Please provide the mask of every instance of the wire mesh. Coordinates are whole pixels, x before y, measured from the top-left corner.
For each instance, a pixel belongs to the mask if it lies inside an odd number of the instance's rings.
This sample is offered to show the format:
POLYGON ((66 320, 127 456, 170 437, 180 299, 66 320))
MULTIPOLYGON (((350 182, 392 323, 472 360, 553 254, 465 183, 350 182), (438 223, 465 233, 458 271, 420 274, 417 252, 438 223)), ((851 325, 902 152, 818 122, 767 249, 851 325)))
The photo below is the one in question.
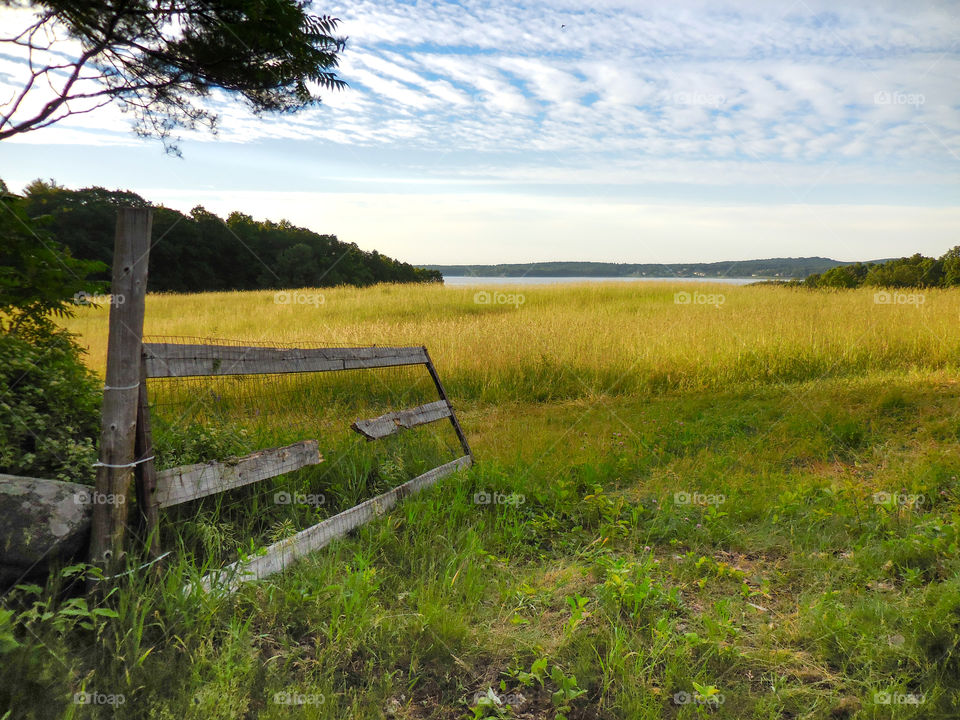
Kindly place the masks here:
MULTIPOLYGON (((438 394, 425 365, 419 365, 326 372, 299 372, 150 379, 147 383, 157 470, 246 455, 261 450, 316 438, 324 462, 291 473, 161 510, 161 545, 193 554, 199 561, 219 565, 247 556, 258 547, 277 542, 463 454, 450 422, 445 419, 369 442, 350 428, 352 422, 437 401, 438 394)), ((307 349, 304 345, 178 336, 147 336, 144 342, 288 349, 307 349)))

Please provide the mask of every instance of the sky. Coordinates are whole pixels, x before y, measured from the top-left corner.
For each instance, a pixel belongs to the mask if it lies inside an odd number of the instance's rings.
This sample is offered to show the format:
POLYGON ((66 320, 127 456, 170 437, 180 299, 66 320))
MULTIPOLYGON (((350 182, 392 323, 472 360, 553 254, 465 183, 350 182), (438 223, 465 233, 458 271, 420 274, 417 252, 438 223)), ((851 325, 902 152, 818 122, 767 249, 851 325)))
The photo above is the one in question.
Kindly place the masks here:
MULTIPOLYGON (((849 261, 943 252, 960 240, 960 2, 695 1, 647 2, 406 2, 362 1, 314 4, 313 12, 340 17, 340 32, 349 38, 339 72, 350 88, 323 94, 323 104, 291 117, 257 118, 226 96, 210 101, 221 117, 219 134, 184 132, 180 158, 166 154, 160 142, 134 136, 129 117, 110 106, 0 143, 0 177, 15 191, 39 176, 71 187, 100 186, 133 190, 153 201, 187 212, 197 204, 224 216, 233 210, 308 227, 416 264, 488 263, 574 260, 669 263, 818 255, 849 261)), ((26 65, 6 47, 0 47, 0 103, 24 82, 26 65)), ((3 9, 0 25, 12 28, 23 16, 3 9)))

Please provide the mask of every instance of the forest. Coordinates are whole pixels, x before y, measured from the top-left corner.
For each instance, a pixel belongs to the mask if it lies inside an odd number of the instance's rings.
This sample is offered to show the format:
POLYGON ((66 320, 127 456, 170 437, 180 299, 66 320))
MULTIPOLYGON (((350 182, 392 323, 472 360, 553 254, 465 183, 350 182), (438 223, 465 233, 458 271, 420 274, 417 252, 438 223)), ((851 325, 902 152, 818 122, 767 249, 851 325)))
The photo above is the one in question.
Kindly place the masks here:
MULTIPOLYGON (((28 215, 36 220, 78 260, 99 261, 111 267, 117 207, 154 207, 149 286, 151 291, 190 292, 304 287, 365 286, 383 282, 443 282, 440 272, 420 268, 339 240, 335 235, 320 234, 284 221, 257 220, 237 210, 224 219, 198 205, 187 215, 173 209, 155 205, 134 192, 93 187, 73 190, 38 179, 25 187, 23 207, 28 215)), ((109 269, 90 276, 95 280, 109 280, 109 269)))

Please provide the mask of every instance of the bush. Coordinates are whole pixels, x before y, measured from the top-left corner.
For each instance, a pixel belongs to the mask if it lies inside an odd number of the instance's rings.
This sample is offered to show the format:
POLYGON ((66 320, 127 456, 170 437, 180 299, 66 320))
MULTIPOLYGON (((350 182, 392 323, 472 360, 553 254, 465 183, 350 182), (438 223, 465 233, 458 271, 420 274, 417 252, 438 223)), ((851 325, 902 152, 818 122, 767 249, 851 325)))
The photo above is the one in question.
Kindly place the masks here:
POLYGON ((81 363, 82 350, 65 330, 57 327, 51 319, 71 316, 76 294, 102 291, 102 286, 87 280, 87 276, 105 267, 100 263, 77 260, 50 237, 41 220, 29 218, 24 209, 24 199, 10 193, 0 180, 0 198, 6 211, 0 214, 0 387, 6 388, 0 395, 0 472, 93 484, 101 394, 97 377, 81 363))
POLYGON ((0 334, 0 386, 7 389, 0 398, 0 472, 91 484, 95 476, 94 464, 97 458, 96 441, 99 428, 99 410, 101 394, 97 377, 82 364, 80 357, 82 351, 66 331, 44 331, 0 334))

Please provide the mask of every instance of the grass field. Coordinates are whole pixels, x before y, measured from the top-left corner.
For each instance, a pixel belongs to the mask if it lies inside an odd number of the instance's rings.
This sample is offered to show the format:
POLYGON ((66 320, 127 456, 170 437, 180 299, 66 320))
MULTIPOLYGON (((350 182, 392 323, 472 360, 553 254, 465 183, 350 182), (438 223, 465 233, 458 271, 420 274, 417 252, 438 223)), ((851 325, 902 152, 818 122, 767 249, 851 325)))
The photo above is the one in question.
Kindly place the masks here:
MULTIPOLYGON (((425 344, 431 352, 477 455, 478 466, 448 479, 282 575, 228 597, 185 595, 180 588, 195 570, 195 546, 250 552, 249 541, 284 535, 285 524, 243 525, 257 507, 203 507, 199 517, 168 517, 164 546, 181 548, 159 581, 146 572, 128 575, 102 614, 54 603, 30 625, 34 641, 14 651, 0 697, 15 717, 222 718, 960 718, 960 291, 928 291, 919 297, 875 297, 873 291, 817 292, 779 287, 641 283, 505 288, 478 298, 479 289, 393 286, 293 291, 278 299, 272 291, 149 297, 145 333, 312 345, 425 344), (476 504, 478 492, 513 496, 507 504, 476 504), (77 692, 98 703, 71 703, 77 692)), ((318 386, 293 386, 272 406, 266 384, 245 396, 270 410, 254 423, 256 444, 299 436, 320 438, 331 472, 305 478, 345 506, 407 476, 450 446, 428 434, 422 445, 372 447, 335 435, 333 418, 357 417, 409 393, 413 376, 385 371, 375 383, 356 374, 329 374, 318 386)), ((68 325, 88 348, 91 367, 103 368, 107 310, 84 309, 68 325)), ((193 408, 187 391, 168 390, 170 409, 193 408)), ((232 433, 243 393, 224 412, 232 433)))

